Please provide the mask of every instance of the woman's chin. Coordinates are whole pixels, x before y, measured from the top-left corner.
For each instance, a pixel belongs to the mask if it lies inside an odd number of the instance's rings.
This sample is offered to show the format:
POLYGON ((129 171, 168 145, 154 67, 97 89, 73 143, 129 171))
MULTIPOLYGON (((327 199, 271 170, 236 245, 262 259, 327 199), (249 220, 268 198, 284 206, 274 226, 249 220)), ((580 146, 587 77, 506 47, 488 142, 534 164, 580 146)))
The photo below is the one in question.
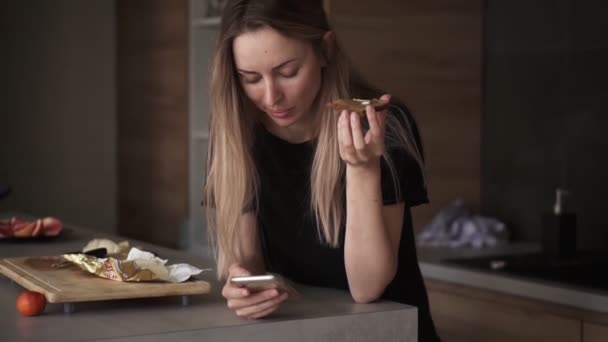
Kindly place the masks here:
POLYGON ((276 116, 269 115, 269 118, 274 124, 275 125, 279 127, 288 127, 292 125, 296 122, 298 118, 293 116, 278 117, 276 116))

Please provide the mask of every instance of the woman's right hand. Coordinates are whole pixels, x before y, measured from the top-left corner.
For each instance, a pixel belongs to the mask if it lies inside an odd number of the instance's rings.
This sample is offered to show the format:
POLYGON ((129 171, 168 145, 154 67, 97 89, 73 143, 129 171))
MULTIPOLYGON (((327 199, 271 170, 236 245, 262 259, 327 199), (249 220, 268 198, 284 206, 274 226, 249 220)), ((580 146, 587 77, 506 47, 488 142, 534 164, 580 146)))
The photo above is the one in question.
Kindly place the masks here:
POLYGON ((234 310, 238 316, 250 319, 257 319, 268 315, 280 307, 281 303, 287 299, 288 294, 277 289, 270 289, 257 292, 252 292, 248 289, 244 287, 239 287, 230 283, 230 278, 237 276, 248 276, 252 273, 237 264, 232 264, 229 269, 228 279, 222 290, 222 294, 227 300, 227 305, 229 309, 234 310))

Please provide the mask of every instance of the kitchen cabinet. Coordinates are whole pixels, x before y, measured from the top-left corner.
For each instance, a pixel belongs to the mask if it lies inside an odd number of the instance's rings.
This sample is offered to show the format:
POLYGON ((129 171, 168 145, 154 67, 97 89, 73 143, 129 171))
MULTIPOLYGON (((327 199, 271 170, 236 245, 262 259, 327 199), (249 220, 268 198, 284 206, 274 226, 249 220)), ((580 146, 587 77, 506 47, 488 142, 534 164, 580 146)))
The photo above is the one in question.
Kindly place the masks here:
POLYGON ((404 101, 415 117, 420 128, 425 155, 425 162, 429 196, 433 200, 428 205, 417 207, 413 210, 414 227, 421 228, 432 219, 434 214, 457 198, 462 198, 475 212, 481 206, 480 167, 481 126, 483 21, 484 3, 479 0, 429 2, 419 1, 371 1, 327 0, 327 6, 330 10, 330 19, 342 47, 360 73, 372 83, 404 101))
POLYGON ((527 309, 494 301, 477 299, 446 292, 430 290, 429 295, 430 303, 437 328, 440 334, 448 341, 536 341, 573 342, 580 341, 580 323, 576 320, 562 317, 549 313, 527 309))
POLYGON ((208 142, 208 83, 211 57, 219 22, 216 14, 209 11, 215 1, 197 0, 162 1, 157 0, 135 0, 116 3, 117 23, 116 28, 117 46, 118 200, 118 233, 173 248, 180 248, 200 254, 208 254, 204 213, 201 206, 202 192, 208 142))
POLYGON ((211 74, 211 65, 214 47, 219 30, 219 8, 213 5, 217 2, 206 0, 189 0, 189 59, 188 63, 189 77, 189 127, 188 131, 189 139, 189 182, 188 192, 189 214, 187 219, 186 230, 182 247, 190 252, 201 255, 206 255, 210 253, 208 241, 206 234, 207 230, 205 214, 201 204, 206 166, 209 135, 209 82, 211 74))
POLYGON ((175 248, 179 246, 188 213, 188 166, 189 162, 188 127, 188 47, 187 0, 172 1, 150 0, 116 1, 116 45, 117 149, 117 176, 118 232, 122 235, 175 248))
POLYGON ((603 325, 584 322, 583 325, 583 342, 603 342, 608 341, 608 325, 603 325))
POLYGON ((440 335, 446 341, 530 341, 585 342, 608 341, 608 314, 579 309, 571 307, 512 295, 504 293, 426 278, 426 282, 433 319, 440 335))

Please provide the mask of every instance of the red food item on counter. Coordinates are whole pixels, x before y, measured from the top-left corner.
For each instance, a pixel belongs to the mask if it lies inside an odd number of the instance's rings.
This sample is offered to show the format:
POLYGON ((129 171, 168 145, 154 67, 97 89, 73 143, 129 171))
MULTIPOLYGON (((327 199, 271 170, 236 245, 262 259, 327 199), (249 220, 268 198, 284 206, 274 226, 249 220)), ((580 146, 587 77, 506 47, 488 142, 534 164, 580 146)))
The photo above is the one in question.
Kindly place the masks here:
POLYGON ((37 219, 33 221, 24 221, 17 217, 11 217, 10 219, 0 220, 0 238, 23 238, 43 236, 57 236, 63 228, 63 224, 59 219, 52 217, 46 217, 42 219, 37 219))
POLYGON ((0 220, 0 238, 6 238, 12 236, 12 229, 11 231, 9 224, 8 226, 8 222, 4 222, 7 220, 0 220))
POLYGON ((44 295, 40 293, 32 291, 23 291, 17 299, 16 306, 17 310, 24 316, 35 316, 39 315, 44 312, 46 305, 46 299, 44 295))
POLYGON ((48 236, 57 236, 61 231, 63 227, 63 223, 58 219, 53 217, 45 217, 42 221, 42 225, 43 235, 48 236))
POLYGON ((27 222, 23 221, 15 220, 16 221, 13 225, 13 235, 16 237, 29 237, 33 236, 33 232, 35 231, 37 226, 41 225, 41 221, 37 220, 33 222, 27 222))

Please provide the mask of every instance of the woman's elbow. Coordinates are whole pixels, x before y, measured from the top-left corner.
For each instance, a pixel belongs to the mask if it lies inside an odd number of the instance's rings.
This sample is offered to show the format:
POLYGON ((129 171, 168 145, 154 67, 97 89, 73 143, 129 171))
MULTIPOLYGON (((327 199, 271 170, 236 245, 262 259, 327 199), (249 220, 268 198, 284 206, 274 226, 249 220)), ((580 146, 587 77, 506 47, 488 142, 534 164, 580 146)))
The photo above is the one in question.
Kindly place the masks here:
POLYGON ((397 273, 398 267, 398 262, 396 259, 394 263, 386 264, 384 268, 377 268, 375 274, 371 276, 361 278, 360 270, 357 277, 350 278, 347 267, 347 276, 349 279, 349 288, 351 296, 356 303, 364 304, 373 302, 379 299, 384 293, 387 287, 393 280, 397 273))
POLYGON ((356 303, 363 304, 370 303, 375 301, 379 299, 385 292, 386 288, 393 279, 395 274, 393 272, 392 276, 388 277, 383 281, 381 280, 375 284, 371 281, 366 282, 365 286, 358 288, 351 286, 350 290, 351 296, 356 303))
POLYGON ((367 304, 373 302, 377 300, 381 297, 382 293, 375 293, 360 291, 356 292, 351 290, 351 298, 352 296, 354 302, 358 304, 367 304))

